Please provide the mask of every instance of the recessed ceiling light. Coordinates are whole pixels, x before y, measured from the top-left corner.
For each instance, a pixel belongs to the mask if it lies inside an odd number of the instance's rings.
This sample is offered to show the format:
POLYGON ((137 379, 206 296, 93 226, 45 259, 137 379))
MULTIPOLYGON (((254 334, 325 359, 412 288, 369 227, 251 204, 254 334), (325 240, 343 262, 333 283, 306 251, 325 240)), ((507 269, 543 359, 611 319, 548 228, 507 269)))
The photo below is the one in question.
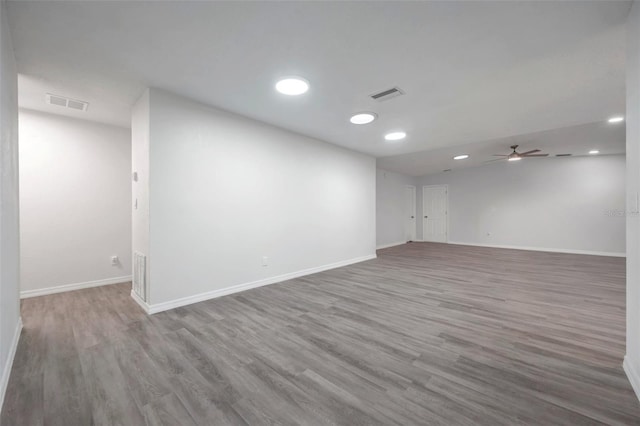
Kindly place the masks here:
POLYGON ((522 157, 516 156, 508 158, 508 161, 518 161, 522 159, 522 157))
POLYGON ((395 141, 403 139, 406 137, 406 133, 401 131, 397 131, 399 132, 393 132, 389 133, 384 136, 385 140, 391 141, 395 141))
POLYGON ((590 150, 589 153, 590 154, 594 155, 595 154, 599 154, 600 151, 598 150, 590 150))
POLYGON ((611 123, 618 123, 624 121, 624 117, 622 116, 616 116, 608 119, 608 122, 611 123))
POLYGON ((463 155, 458 155, 452 158, 455 160, 461 160, 469 158, 469 155, 465 154, 461 154, 463 155))
POLYGON ((299 77, 288 77, 278 81, 275 86, 276 90, 282 94, 294 96, 303 94, 307 92, 309 88, 309 83, 306 79, 299 77))
POLYGON ((370 123, 375 120, 378 116, 374 113, 370 112, 361 112, 363 113, 358 113, 354 115, 350 118, 350 122, 354 124, 366 124, 370 123))

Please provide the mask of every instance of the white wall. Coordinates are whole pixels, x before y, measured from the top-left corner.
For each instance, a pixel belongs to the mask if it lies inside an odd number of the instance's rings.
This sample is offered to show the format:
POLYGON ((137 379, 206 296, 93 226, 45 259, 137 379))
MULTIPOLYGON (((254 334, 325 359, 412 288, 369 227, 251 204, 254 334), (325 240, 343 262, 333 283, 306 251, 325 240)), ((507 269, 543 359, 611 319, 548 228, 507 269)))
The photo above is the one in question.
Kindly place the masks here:
POLYGON ((416 186, 416 178, 414 177, 378 169, 376 175, 376 237, 377 247, 382 247, 405 242, 405 222, 406 218, 405 205, 405 188, 409 185, 416 186))
POLYGON ((150 89, 150 221, 151 305, 161 303, 306 270, 375 256, 375 162, 374 158, 191 101, 159 90, 150 89), (261 266, 263 256, 269 257, 269 267, 261 266))
POLYGON ((622 255, 625 251, 625 157, 621 155, 606 156, 534 159, 517 162, 499 162, 489 165, 426 176, 419 180, 419 204, 422 205, 422 185, 449 184, 449 241, 457 243, 512 246, 558 250, 602 252, 622 255))
POLYGON ((20 119, 21 289, 23 296, 34 295, 60 290, 54 288, 69 285, 81 285, 128 281, 131 274, 131 138, 127 129, 28 110, 20 110, 20 119), (111 256, 118 256, 121 262, 115 266, 111 265, 111 256))
POLYGON ((0 337, 0 410, 2 404, 21 327, 19 307, 19 211, 18 188, 18 121, 17 98, 17 78, 16 67, 7 20, 6 5, 3 0, 0 4, 0 337))
MULTIPOLYGON (((149 133, 150 129, 149 104, 150 97, 149 90, 146 90, 133 108, 131 133, 132 137, 132 173, 136 173, 137 181, 132 181, 132 247, 133 253, 139 253, 147 256, 146 269, 147 282, 150 282, 149 235, 149 133)), ((149 295, 144 295, 145 301, 149 301, 149 295)))
POLYGON ((640 3, 635 0, 629 15, 627 25, 627 53, 626 57, 627 71, 626 125, 627 199, 626 239, 627 243, 627 351, 624 363, 625 370, 638 396, 640 397, 640 227, 638 211, 637 198, 640 191, 640 3))

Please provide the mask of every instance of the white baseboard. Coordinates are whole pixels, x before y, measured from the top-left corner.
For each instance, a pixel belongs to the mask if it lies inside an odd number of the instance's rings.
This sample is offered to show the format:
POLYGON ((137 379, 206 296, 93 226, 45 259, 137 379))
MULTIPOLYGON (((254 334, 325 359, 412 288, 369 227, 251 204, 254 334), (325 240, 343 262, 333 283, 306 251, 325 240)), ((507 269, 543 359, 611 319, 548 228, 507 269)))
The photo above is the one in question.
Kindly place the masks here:
POLYGON ((132 289, 131 292, 131 296, 134 300, 147 314, 151 313, 150 310, 150 306, 132 289))
POLYGON ((20 291, 20 299, 46 295, 70 291, 94 287, 106 285, 115 284, 131 281, 133 276, 129 275, 130 276, 125 276, 112 278, 93 281, 78 283, 64 285, 40 289, 20 291))
POLYGON ((623 363, 623 368, 634 391, 640 401, 640 376, 633 366, 629 360, 629 358, 625 355, 623 363))
POLYGON ((148 304, 136 297, 133 298, 145 309, 148 314, 152 314, 199 302, 244 291, 300 277, 361 262, 377 258, 377 254, 374 254, 347 260, 294 272, 264 279, 198 294, 165 302, 154 304, 148 304))
POLYGON ((3 368, 0 384, 0 410, 1 412, 4 401, 13 363, 22 329, 23 325, 21 317, 19 317, 16 326, 7 358, 7 359, 3 368))
POLYGON ((405 244, 408 242, 404 241, 400 241, 402 242, 397 242, 388 244, 380 245, 376 247, 376 250, 378 250, 392 247, 405 244))
POLYGON ((559 253, 576 254, 591 255, 615 257, 626 257, 626 253, 597 251, 584 250, 566 249, 548 248, 524 246, 502 245, 486 244, 459 242, 450 241, 449 244, 483 247, 497 248, 521 250, 559 253))

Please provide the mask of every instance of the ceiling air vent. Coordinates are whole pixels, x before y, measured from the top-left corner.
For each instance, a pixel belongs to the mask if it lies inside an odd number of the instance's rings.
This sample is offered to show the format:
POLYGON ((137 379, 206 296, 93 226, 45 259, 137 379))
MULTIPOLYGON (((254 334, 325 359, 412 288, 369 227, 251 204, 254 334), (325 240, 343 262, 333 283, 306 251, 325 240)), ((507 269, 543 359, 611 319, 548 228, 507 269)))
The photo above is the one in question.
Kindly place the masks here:
POLYGON ((79 101, 73 100, 68 100, 67 106, 72 109, 80 110, 82 111, 86 111, 88 107, 88 103, 86 102, 79 101))
POLYGON ((47 103, 54 105, 55 105, 66 107, 67 105, 67 99, 65 98, 50 94, 47 94, 47 103))
POLYGON ((401 89, 397 87, 392 87, 394 88, 389 89, 370 95, 370 96, 373 100, 380 101, 385 101, 404 94, 404 93, 401 89))
POLYGON ((46 96, 46 102, 49 104, 64 107, 81 111, 87 111, 88 109, 89 103, 87 102, 76 100, 53 94, 47 93, 46 96))
POLYGON ((556 157, 565 157, 572 156, 572 154, 556 154, 556 157))

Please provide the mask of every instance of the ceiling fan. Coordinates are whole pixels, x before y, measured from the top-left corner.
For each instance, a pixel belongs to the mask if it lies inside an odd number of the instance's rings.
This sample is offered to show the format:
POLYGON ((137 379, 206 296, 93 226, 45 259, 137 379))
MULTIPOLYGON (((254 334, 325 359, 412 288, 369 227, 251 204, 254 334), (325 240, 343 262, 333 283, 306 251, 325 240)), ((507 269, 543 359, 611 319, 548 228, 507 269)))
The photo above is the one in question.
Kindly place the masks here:
POLYGON ((517 161, 523 158, 536 157, 546 157, 550 154, 536 154, 541 151, 538 149, 533 150, 522 153, 516 151, 518 145, 512 145, 510 148, 514 151, 509 154, 494 154, 494 156, 504 157, 505 158, 500 158, 488 161, 494 161, 501 160, 505 159, 509 161, 517 161))

